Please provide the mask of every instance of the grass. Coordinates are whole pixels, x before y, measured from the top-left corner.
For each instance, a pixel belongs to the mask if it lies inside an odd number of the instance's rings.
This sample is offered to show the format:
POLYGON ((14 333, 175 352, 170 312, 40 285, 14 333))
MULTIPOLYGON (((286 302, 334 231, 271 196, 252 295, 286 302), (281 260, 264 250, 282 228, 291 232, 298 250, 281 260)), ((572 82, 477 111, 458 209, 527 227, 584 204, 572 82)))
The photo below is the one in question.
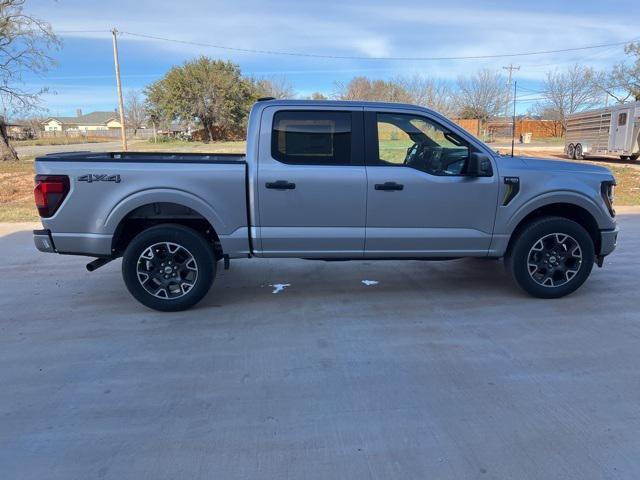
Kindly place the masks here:
MULTIPOLYGON (((0 222, 38 221, 39 217, 34 206, 33 193, 33 157, 16 162, 0 162, 0 222)), ((190 152, 223 153, 243 153, 245 149, 245 142, 215 142, 211 143, 175 141, 155 144, 147 141, 134 141, 131 146, 132 151, 167 151, 190 152)), ((629 205, 640 205, 640 167, 627 165, 617 165, 609 163, 599 163, 612 170, 617 180, 616 201, 616 206, 629 205)), ((390 141, 384 145, 384 150, 390 159, 403 158, 406 153, 405 147, 394 141, 390 141)))

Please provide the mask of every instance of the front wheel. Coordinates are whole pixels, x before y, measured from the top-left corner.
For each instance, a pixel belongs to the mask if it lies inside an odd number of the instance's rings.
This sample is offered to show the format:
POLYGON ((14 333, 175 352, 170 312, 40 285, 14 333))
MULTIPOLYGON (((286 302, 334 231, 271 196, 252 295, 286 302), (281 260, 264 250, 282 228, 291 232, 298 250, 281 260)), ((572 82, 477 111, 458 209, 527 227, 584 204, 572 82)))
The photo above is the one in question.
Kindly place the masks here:
POLYGON ((570 294, 584 283, 592 270, 595 256, 594 244, 588 232, 579 224, 569 219, 558 217, 544 217, 529 224, 514 240, 505 258, 505 264, 508 271, 520 287, 532 296, 543 298, 557 298, 570 294))
POLYGON ((200 301, 208 292, 215 276, 215 260, 212 249, 205 239, 195 230, 181 225, 173 224, 166 224, 148 228, 134 238, 124 252, 122 264, 122 275, 129 292, 141 303, 150 308, 161 311, 179 311, 188 309, 200 301))

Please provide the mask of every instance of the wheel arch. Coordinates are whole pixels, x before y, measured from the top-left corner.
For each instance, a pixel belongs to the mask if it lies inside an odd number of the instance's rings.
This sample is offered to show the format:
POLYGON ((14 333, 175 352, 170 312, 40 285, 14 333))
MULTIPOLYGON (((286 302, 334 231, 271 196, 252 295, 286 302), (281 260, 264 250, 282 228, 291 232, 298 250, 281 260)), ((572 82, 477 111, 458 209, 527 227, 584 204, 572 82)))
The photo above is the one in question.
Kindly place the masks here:
POLYGON ((538 206, 532 209, 527 213, 520 217, 509 239, 506 251, 509 252, 522 230, 535 219, 551 216, 565 218, 574 221, 582 226, 589 234, 593 242, 596 252, 600 251, 600 242, 601 242, 599 225, 594 215, 586 208, 575 203, 567 202, 554 202, 538 206))
POLYGON ((223 247, 218 234, 218 229, 221 222, 215 213, 200 200, 194 196, 178 194, 167 195, 167 192, 153 192, 156 194, 139 196, 137 198, 121 202, 110 214, 105 223, 106 228, 113 231, 112 242, 112 254, 121 255, 125 248, 134 237, 142 231, 150 227, 165 223, 179 224, 192 228, 202 234, 212 245, 216 258, 221 258, 223 254, 223 247))

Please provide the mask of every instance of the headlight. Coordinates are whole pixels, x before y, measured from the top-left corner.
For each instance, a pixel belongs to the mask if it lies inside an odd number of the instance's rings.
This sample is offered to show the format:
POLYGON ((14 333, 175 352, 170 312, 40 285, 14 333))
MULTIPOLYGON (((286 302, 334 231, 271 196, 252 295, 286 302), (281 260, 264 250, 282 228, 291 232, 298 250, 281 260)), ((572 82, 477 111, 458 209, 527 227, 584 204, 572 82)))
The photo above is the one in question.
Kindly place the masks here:
POLYGON ((615 194, 615 187, 616 183, 614 179, 610 181, 606 181, 602 182, 601 187, 601 191, 602 197, 612 217, 615 216, 615 211, 613 207, 615 194))

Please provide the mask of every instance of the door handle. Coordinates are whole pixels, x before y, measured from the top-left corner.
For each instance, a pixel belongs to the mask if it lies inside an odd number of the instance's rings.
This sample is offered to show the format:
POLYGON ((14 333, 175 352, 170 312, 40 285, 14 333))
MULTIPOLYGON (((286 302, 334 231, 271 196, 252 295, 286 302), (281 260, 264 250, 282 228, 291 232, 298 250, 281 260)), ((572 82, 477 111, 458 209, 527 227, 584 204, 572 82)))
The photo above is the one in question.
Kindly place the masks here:
POLYGON ((396 183, 397 182, 386 182, 382 184, 375 184, 374 187, 375 190, 392 191, 398 191, 403 190, 404 186, 404 185, 396 183))
POLYGON ((275 182, 267 182, 265 185, 267 189, 286 190, 290 190, 295 189, 296 186, 295 183, 292 183, 285 180, 279 180, 275 182))

